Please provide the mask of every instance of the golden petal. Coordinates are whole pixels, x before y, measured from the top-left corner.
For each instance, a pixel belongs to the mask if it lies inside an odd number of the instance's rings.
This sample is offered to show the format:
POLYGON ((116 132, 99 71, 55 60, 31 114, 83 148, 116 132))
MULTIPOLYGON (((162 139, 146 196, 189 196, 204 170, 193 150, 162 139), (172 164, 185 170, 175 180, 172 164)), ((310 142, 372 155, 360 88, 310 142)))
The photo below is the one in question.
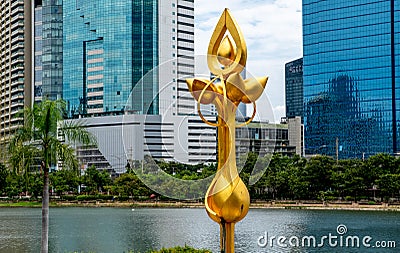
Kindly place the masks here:
POLYGON ((234 73, 227 78, 226 85, 227 95, 229 99, 233 102, 240 102, 242 98, 244 95, 245 87, 245 83, 243 79, 239 73, 234 73))
POLYGON ((186 81, 189 91, 192 92, 192 88, 194 80, 194 78, 188 78, 190 79, 186 79, 186 81))
POLYGON ((222 75, 227 75, 235 72, 240 73, 246 65, 247 57, 247 49, 245 41, 242 33, 239 27, 228 9, 225 9, 220 18, 213 33, 209 44, 208 51, 207 62, 210 70, 213 74, 217 76, 222 75), (234 58, 232 64, 222 70, 218 60, 218 50, 227 30, 231 35, 236 46, 237 51, 234 58))
POLYGON ((188 86, 189 91, 190 91, 194 98, 202 104, 209 104, 213 102, 216 96, 215 92, 213 88, 213 84, 209 85, 206 89, 201 98, 201 101, 199 101, 201 93, 210 81, 206 79, 190 78, 192 79, 186 79, 186 82, 188 86))
POLYGON ((256 78, 250 78, 245 80, 244 96, 242 97, 241 102, 246 103, 251 103, 256 101, 262 94, 266 86, 267 80, 268 82, 268 77, 260 77, 256 78))

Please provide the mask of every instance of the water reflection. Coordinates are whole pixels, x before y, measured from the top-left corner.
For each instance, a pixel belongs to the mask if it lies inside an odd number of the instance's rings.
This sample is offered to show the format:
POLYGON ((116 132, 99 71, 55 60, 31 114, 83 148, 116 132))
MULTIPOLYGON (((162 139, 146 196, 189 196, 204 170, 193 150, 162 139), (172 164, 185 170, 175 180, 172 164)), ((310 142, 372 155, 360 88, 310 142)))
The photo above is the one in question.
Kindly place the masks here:
POLYGON ((326 90, 317 94, 305 100, 305 136, 307 145, 306 149, 306 153, 311 154, 323 154, 335 156, 338 148, 340 158, 362 158, 363 154, 367 157, 380 152, 392 153, 392 116, 386 111, 391 111, 392 107, 391 102, 385 96, 376 100, 376 91, 366 90, 365 86, 360 88, 359 78, 343 73, 338 73, 340 74, 328 80, 326 90), (338 141, 338 147, 336 147, 336 141, 338 141))
MULTIPOLYGON (((219 245, 219 227, 209 219, 204 209, 137 209, 133 210, 125 208, 51 208, 50 213, 50 253, 80 251, 101 253, 124 252, 131 250, 144 252, 149 249, 156 249, 186 244, 198 248, 206 248, 218 253, 219 245)), ((306 236, 314 236, 318 239, 330 233, 337 235, 336 229, 339 224, 345 224, 348 229, 348 235, 370 236, 377 240, 395 240, 400 248, 400 213, 394 212, 323 211, 252 209, 243 221, 238 223, 236 229, 236 252, 241 253, 258 252, 366 252, 399 252, 394 249, 387 249, 380 251, 376 249, 352 248, 347 251, 343 248, 330 248, 297 247, 278 248, 275 241, 275 246, 259 247, 257 243, 258 238, 267 232, 269 236, 301 237, 306 236)), ((15 209, 1 208, 0 213, 0 253, 35 253, 40 251, 41 209, 15 209)))

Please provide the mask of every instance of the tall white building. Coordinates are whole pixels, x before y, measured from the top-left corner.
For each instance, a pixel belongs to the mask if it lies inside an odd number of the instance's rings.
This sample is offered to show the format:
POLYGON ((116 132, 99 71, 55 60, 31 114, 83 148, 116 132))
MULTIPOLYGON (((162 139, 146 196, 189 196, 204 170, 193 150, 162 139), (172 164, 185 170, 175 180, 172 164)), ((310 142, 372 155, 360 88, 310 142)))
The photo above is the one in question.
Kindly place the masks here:
POLYGON ((161 115, 169 116, 182 115, 190 115, 194 113, 195 105, 195 101, 188 90, 185 79, 194 77, 195 73, 194 38, 194 0, 176 0, 174 1, 159 1, 159 12, 160 16, 159 23, 159 82, 160 86, 159 105, 159 111, 161 115))
POLYGON ((32 102, 32 91, 31 87, 32 81, 32 19, 32 1, 22 0, 0 0, 0 161, 5 160, 6 148, 7 143, 12 135, 23 123, 23 118, 16 114, 26 106, 30 106, 32 102))

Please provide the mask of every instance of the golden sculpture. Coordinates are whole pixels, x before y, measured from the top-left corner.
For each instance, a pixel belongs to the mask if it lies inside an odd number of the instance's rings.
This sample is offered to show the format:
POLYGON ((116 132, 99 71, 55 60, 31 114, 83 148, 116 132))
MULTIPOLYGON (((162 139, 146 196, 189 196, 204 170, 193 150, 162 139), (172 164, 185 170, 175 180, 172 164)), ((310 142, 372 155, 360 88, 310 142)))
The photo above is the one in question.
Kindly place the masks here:
POLYGON ((228 253, 234 252, 234 225, 245 217, 249 209, 250 197, 247 188, 239 176, 236 165, 235 142, 235 128, 248 124, 254 118, 256 111, 255 102, 261 95, 267 82, 268 77, 243 79, 240 74, 246 65, 247 55, 246 43, 240 30, 229 10, 225 9, 219 20, 209 43, 207 61, 210 72, 216 76, 213 80, 208 80, 195 78, 186 80, 190 92, 197 101, 197 108, 199 115, 205 123, 218 127, 218 167, 217 172, 205 196, 205 207, 210 218, 220 224, 220 242, 221 252, 228 253), (237 126, 235 118, 237 107, 240 103, 253 103, 254 109, 252 117, 245 123, 237 126), (218 123, 209 122, 203 116, 200 110, 200 104, 210 104, 214 104, 218 113, 218 123))

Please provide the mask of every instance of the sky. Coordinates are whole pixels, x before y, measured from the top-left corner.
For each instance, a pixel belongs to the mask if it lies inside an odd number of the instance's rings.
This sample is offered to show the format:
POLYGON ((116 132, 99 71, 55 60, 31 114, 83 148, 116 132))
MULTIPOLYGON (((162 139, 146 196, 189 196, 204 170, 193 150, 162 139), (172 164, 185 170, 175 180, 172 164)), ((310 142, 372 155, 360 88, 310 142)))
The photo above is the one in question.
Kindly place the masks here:
MULTIPOLYGON (((224 8, 229 8, 233 16, 240 27, 247 45, 247 71, 254 76, 268 76, 269 78, 264 94, 259 99, 257 103, 258 119, 273 122, 279 122, 281 117, 285 117, 285 94, 284 67, 286 63, 302 57, 302 31, 301 0, 197 0, 195 3, 195 55, 206 55, 208 46, 211 36, 224 8)), ((251 115, 252 109, 249 105, 246 113, 251 115)))

